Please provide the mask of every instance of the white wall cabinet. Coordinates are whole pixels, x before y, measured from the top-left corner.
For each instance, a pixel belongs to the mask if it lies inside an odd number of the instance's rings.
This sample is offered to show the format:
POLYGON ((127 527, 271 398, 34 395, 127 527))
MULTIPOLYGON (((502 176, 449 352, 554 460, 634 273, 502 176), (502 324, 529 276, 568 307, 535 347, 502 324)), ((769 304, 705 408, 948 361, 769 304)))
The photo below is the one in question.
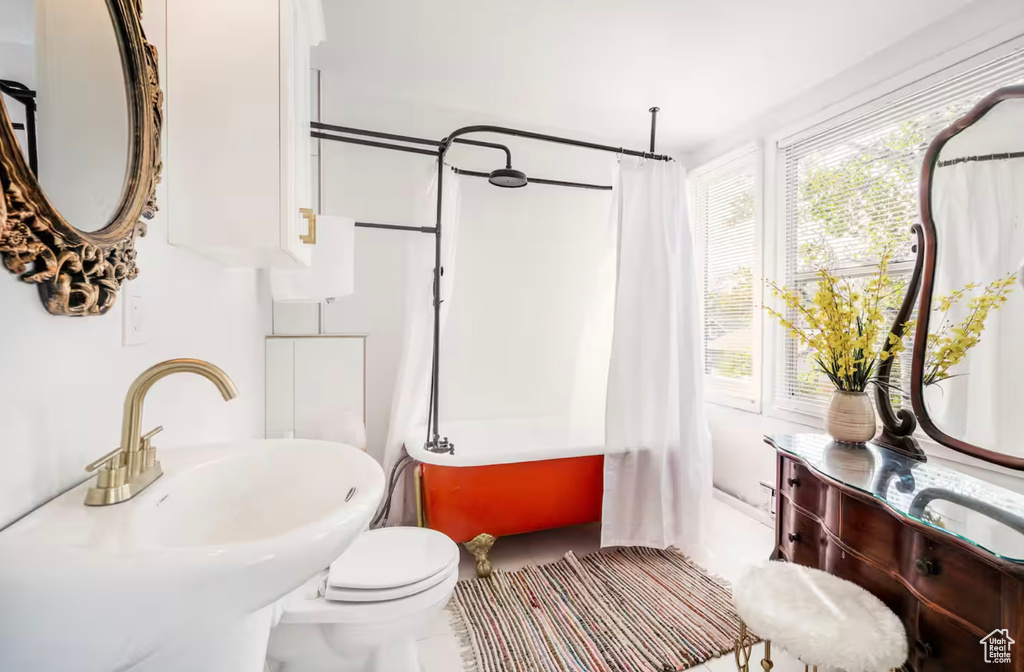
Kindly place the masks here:
POLYGON ((299 239, 309 228, 302 209, 315 210, 310 153, 311 86, 310 67, 311 49, 325 38, 321 0, 175 0, 167 6, 167 103, 166 107, 169 240, 231 266, 262 267, 309 266, 312 247, 299 239))
POLYGON ((365 336, 339 336, 291 337, 268 337, 266 341, 266 437, 271 438, 306 438, 339 440, 334 434, 345 431, 354 418, 365 423, 365 336))

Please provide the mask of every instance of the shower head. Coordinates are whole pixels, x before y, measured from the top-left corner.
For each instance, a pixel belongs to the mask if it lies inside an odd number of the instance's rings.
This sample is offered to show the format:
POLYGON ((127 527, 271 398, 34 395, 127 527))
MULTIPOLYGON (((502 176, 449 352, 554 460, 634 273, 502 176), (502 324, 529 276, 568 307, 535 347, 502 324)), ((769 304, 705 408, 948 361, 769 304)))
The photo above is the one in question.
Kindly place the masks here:
POLYGON ((496 186, 504 188, 520 188, 526 186, 528 182, 528 178, 523 172, 514 169, 510 167, 496 169, 491 172, 488 178, 489 182, 496 186))

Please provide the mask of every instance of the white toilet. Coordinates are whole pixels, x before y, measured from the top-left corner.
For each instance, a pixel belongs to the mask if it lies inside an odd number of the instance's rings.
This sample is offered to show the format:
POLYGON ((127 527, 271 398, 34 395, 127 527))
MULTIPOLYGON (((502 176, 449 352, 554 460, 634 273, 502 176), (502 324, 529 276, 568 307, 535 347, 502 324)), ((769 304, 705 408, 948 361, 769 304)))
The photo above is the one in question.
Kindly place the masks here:
POLYGON ((396 527, 368 531, 362 534, 329 569, 294 592, 283 601, 283 612, 279 624, 271 631, 267 657, 276 672, 420 672, 414 638, 448 603, 458 579, 460 554, 457 545, 444 534, 424 528, 396 527))

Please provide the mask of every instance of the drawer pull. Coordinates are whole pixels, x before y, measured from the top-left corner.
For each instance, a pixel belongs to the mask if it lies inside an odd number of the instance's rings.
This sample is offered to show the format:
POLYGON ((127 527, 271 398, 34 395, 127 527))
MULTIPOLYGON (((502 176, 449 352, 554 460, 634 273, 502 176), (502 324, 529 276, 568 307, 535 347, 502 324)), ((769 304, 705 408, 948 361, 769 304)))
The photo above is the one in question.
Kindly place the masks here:
POLYGON ((801 537, 799 533, 795 533, 791 532, 789 533, 788 534, 788 538, 790 542, 797 543, 801 540, 801 537))
POLYGON ((918 574, 925 576, 931 576, 937 574, 937 567, 933 561, 923 558, 918 558, 915 563, 915 568, 918 574))
POLYGON ((920 657, 925 658, 930 658, 933 654, 933 650, 930 644, 920 640, 915 642, 915 647, 920 657))
POLYGON ((801 484, 799 478, 795 477, 790 477, 788 478, 787 479, 787 484, 791 487, 797 487, 801 484))

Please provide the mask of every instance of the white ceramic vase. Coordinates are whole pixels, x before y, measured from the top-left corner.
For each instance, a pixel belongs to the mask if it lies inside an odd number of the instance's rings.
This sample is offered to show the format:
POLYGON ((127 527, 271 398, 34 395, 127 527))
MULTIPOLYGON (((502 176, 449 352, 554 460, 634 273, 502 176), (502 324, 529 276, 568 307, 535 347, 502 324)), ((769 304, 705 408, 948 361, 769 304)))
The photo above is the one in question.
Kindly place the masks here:
POLYGON ((875 414, 869 398, 866 392, 851 392, 839 390, 835 390, 828 406, 825 417, 825 427, 830 436, 837 441, 847 443, 865 443, 874 437, 876 429, 875 414))

